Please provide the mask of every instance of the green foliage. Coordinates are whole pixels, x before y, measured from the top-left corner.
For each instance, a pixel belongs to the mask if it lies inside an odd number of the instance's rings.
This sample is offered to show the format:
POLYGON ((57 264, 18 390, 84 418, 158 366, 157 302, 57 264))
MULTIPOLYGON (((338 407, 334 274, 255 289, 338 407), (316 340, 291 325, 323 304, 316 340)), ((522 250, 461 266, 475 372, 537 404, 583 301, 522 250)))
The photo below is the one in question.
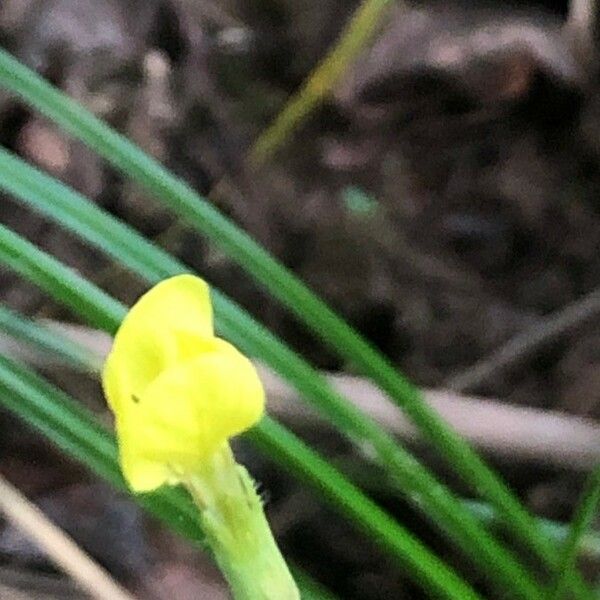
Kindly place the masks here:
MULTIPOLYGON (((334 507, 364 531, 402 565, 406 567, 407 574, 420 581, 439 596, 457 599, 480 598, 473 590, 419 541, 370 500, 326 461, 272 419, 265 417, 248 435, 256 445, 262 448, 277 464, 311 486, 334 507)), ((126 307, 22 238, 0 225, 0 260, 59 300, 67 297, 71 307, 92 325, 115 332, 126 312, 126 307)), ((53 426, 43 426, 48 421, 46 415, 34 421, 34 414, 29 421, 51 439, 55 440, 53 426)), ((62 446, 86 463, 86 452, 73 444, 62 446)), ((10 409, 17 410, 21 406, 7 403, 10 409)), ((109 470, 99 472, 110 480, 109 470)), ((26 419, 29 409, 25 407, 25 413, 17 413, 26 419)), ((6 375, 0 371, 0 381, 6 381, 6 375)), ((92 469, 97 467, 92 456, 92 469)), ((44 337, 38 333, 37 339, 44 337)), ((7 389, 14 393, 14 388, 7 389)))
MULTIPOLYGON (((61 449, 82 463, 119 490, 127 491, 118 463, 114 436, 94 418, 92 414, 62 392, 29 370, 6 357, 0 355, 0 403, 50 439, 61 449)), ((198 524, 196 508, 182 490, 166 489, 160 492, 139 497, 138 501, 153 514, 168 524, 171 528, 202 546, 203 536, 198 524)))
MULTIPOLYGON (((269 292, 288 307, 351 364, 355 365, 385 391, 394 402, 402 408, 432 445, 448 463, 455 470, 494 506, 516 536, 530 547, 549 565, 556 566, 556 555, 552 547, 537 528, 535 522, 503 482, 476 454, 423 400, 420 392, 365 340, 263 248, 221 214, 209 203, 125 138, 109 128, 79 105, 52 87, 5 52, 0 52, 0 82, 93 149, 126 175, 145 187, 159 200, 212 241, 266 287, 269 292)), ((365 443, 362 428, 356 428, 347 406, 343 412, 336 402, 337 424, 343 428, 354 427, 356 440, 365 443)), ((381 437, 382 446, 370 440, 370 446, 384 466, 389 465, 388 441, 381 437)), ((3 186, 7 189, 19 178, 7 166, 3 175, 3 186)), ((216 298, 216 302, 224 306, 225 300, 216 298)), ((103 246, 115 242, 106 238, 103 246)), ((246 353, 253 354, 248 348, 242 348, 246 353)), ((262 342, 268 333, 263 331, 262 342)))
POLYGON ((323 60, 315 68, 299 91, 291 98, 272 124, 257 139, 250 152, 250 162, 255 166, 259 166, 274 155, 277 151, 292 135, 297 128, 331 93, 335 85, 374 35, 387 10, 394 4, 391 0, 363 0, 342 33, 338 42, 323 60))
MULTIPOLYGON (((539 588, 513 556, 498 544, 455 496, 443 486, 413 457, 396 443, 372 421, 332 389, 325 379, 242 310, 221 294, 213 291, 217 329, 248 354, 263 359, 291 383, 341 431, 363 447, 367 444, 378 451, 382 464, 389 472, 391 480, 478 565, 482 573, 503 589, 513 589, 518 598, 539 598, 539 588), (489 561, 494 561, 498 569, 488 570, 489 561)), ((42 212, 110 254, 151 283, 186 270, 185 266, 149 243, 132 230, 65 186, 40 173, 5 151, 0 151, 0 184, 36 210, 42 212)), ((113 332, 116 325, 106 323, 106 317, 99 313, 102 302, 112 302, 104 296, 99 304, 91 303, 87 294, 71 302, 72 308, 85 307, 84 317, 97 319, 97 325, 113 332)), ((39 286, 40 268, 46 276, 53 268, 47 257, 38 256, 29 261, 29 269, 21 272, 28 277, 33 270, 39 286)), ((4 238, 9 237, 8 246, 19 245, 21 257, 28 253, 26 245, 10 232, 0 229, 0 247, 4 238)), ((89 282, 69 284, 71 290, 83 289, 99 300, 103 297, 101 290, 90 288, 89 282)), ((61 275, 56 275, 57 284, 62 285, 61 275)))
POLYGON ((568 590, 568 576, 576 567, 576 560, 586 532, 598 512, 598 506, 600 502, 600 466, 598 466, 589 477, 582 495, 581 503, 575 513, 569 533, 564 543, 560 559, 560 567, 556 581, 549 600, 562 600, 566 597, 568 590))
MULTIPOLYGON (((498 476, 423 401, 419 392, 393 366, 275 259, 201 197, 140 150, 5 53, 0 51, 0 82, 93 149, 129 177, 146 187, 156 198, 215 243, 351 363, 357 366, 401 406, 426 438, 477 493, 488 500, 515 538, 535 551, 548 567, 561 570, 561 586, 569 586, 578 598, 592 598, 569 559, 561 562, 551 541, 498 476)), ((542 597, 541 587, 513 553, 498 542, 463 503, 395 440, 333 389, 321 375, 221 292, 213 291, 218 331, 248 354, 265 361, 285 379, 332 424, 362 448, 370 448, 392 483, 420 508, 471 560, 494 586, 513 597, 535 600, 542 597)), ((274 461, 317 490, 333 506, 364 531, 405 568, 407 574, 438 596, 453 598, 479 598, 475 590, 316 453, 274 420, 267 418, 247 436, 274 461)), ((0 150, 0 187, 41 213, 67 227, 151 283, 190 269, 64 185, 32 168, 8 152, 0 150)), ((0 401, 66 450, 122 490, 123 482, 116 467, 114 440, 69 398, 30 371, 6 359, 0 359, 0 401)), ((127 308, 6 228, 0 226, 0 260, 85 318, 90 325, 114 333, 127 308)), ((198 540, 202 537, 190 514, 188 501, 177 489, 139 500, 176 529, 198 540)), ((11 321, 9 314, 0 312, 0 326, 19 338, 25 338, 48 350, 50 341, 23 322, 11 321)), ((75 348, 57 341, 54 347, 67 360, 74 358, 75 348)), ((81 356, 80 360, 92 369, 91 357, 81 356)))

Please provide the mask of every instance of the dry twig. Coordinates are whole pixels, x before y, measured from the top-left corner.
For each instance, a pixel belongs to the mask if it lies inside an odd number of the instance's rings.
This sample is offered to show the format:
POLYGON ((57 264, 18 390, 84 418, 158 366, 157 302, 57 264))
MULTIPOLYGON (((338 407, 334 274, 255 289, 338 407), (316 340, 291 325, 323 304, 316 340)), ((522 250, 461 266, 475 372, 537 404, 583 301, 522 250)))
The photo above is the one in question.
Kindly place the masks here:
MULTIPOLYGON (((501 458, 537 461, 549 465, 566 467, 577 470, 590 470, 600 461, 600 425, 593 420, 576 417, 567 414, 509 405, 490 400, 463 396, 447 391, 424 390, 424 398, 457 432, 479 448, 501 458)), ((332 385, 372 418, 396 435, 412 440, 418 440, 418 432, 410 422, 387 398, 378 388, 368 381, 355 376, 335 374, 327 376, 332 385)), ((316 415, 303 404, 298 403, 296 391, 266 367, 258 367, 267 391, 270 410, 279 417, 296 422, 302 421, 307 422, 316 421, 316 415)))
MULTIPOLYGON (((509 405, 493 400, 465 396, 449 391, 424 390, 424 398, 455 430, 479 448, 496 456, 513 459, 537 461, 546 464, 580 470, 590 470, 600 459, 600 424, 590 419, 581 418, 562 413, 509 405)), ((417 431, 409 421, 376 386, 363 378, 342 374, 328 374, 328 378, 332 385, 362 410, 397 436, 412 440, 418 439, 417 431)), ((267 393, 270 411, 280 418, 297 423, 318 423, 318 416, 305 405, 299 402, 296 391, 265 365, 257 365, 267 393)), ((100 356, 106 356, 112 341, 107 334, 87 328, 51 321, 48 325, 100 356)), ((38 366, 47 367, 56 365, 56 356, 34 352, 23 344, 0 336, 0 351, 5 350, 38 366)))
POLYGON ((60 568, 67 573, 84 589, 94 598, 101 600, 134 600, 133 596, 127 592, 112 579, 109 574, 76 545, 74 541, 55 525, 33 504, 6 480, 0 476, 0 511, 11 524, 20 530, 46 552, 49 558, 60 568))
POLYGON ((529 358, 534 354, 556 340, 600 315, 600 288, 547 317, 512 338, 489 356, 471 366, 463 372, 456 374, 445 382, 446 387, 458 392, 466 392, 477 388, 494 375, 504 372, 529 358))

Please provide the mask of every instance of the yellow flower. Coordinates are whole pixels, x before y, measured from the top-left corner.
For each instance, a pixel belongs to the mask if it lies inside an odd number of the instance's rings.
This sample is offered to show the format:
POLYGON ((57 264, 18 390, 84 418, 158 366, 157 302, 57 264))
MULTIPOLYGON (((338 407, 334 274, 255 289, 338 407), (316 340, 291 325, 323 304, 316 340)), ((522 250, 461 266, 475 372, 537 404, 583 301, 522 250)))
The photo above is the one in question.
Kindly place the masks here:
POLYGON ((248 429, 260 419, 264 410, 264 393, 262 385, 251 362, 230 344, 214 336, 209 289, 204 281, 192 275, 180 275, 161 282, 141 297, 128 313, 117 333, 103 372, 103 389, 115 416, 122 470, 131 488, 138 492, 150 491, 166 483, 176 484, 201 471, 204 464, 227 443, 228 438, 248 429))

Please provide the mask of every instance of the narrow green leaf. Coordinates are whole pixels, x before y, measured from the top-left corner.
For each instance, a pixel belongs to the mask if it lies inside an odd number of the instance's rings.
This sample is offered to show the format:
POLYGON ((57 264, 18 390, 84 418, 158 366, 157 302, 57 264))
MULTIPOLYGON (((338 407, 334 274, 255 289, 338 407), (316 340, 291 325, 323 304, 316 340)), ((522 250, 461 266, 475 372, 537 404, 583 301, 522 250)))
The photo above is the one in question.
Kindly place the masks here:
MULTIPOLYGON (((281 426, 266 417, 251 432, 254 443, 268 450, 269 456, 277 463, 295 473, 299 479, 310 484, 339 511, 346 516, 405 567, 407 575, 425 587, 446 598, 479 600, 478 596, 470 586, 442 562, 415 538, 365 496, 337 471, 281 426)), ((114 333, 126 312, 125 306, 10 230, 0 225, 0 260, 20 274, 68 305, 76 313, 85 317, 91 325, 114 333)), ((51 434, 52 428, 42 429, 43 420, 38 420, 34 423, 47 435, 51 434)))
MULTIPOLYGON (((564 545, 571 530, 570 525, 542 518, 537 518, 538 527, 546 533, 549 538, 553 540, 557 548, 564 545)), ((498 519, 497 515, 493 508, 487 504, 475 501, 465 500, 465 505, 478 519, 492 527, 495 527, 502 524, 498 519)), ((600 533, 594 531, 589 531, 580 538, 580 548, 581 554, 592 559, 596 560, 600 559, 600 533)))
MULTIPOLYGON (((517 597, 539 598, 539 586, 527 573, 516 558, 497 543, 448 488, 442 485, 413 457, 376 424, 334 390, 321 375, 231 301, 213 290, 217 329, 248 354, 263 359, 289 381, 342 431, 363 448, 371 448, 398 487, 446 533, 499 589, 512 589, 517 597), (491 560, 498 566, 493 571, 488 568, 491 560)), ((70 189, 27 165, 7 152, 0 150, 0 186, 10 191, 33 208, 47 215, 110 254, 152 283, 168 276, 187 271, 186 267, 138 235, 134 230, 113 218, 70 189)), ((31 250, 11 233, 4 231, 8 246, 17 245, 21 254, 31 250)), ((50 268, 46 258, 42 258, 45 273, 50 268)), ((36 270, 37 262, 33 261, 32 269, 36 270)))
MULTIPOLYGON (((301 318, 310 327, 343 356, 370 377, 401 407, 444 458, 475 490, 493 504, 512 531, 550 565, 556 568, 557 560, 553 547, 537 528, 534 520, 508 488, 460 436, 446 424, 423 400, 419 391, 400 375, 388 361, 333 312, 330 308, 244 232, 227 219, 183 182, 175 177, 124 137, 112 130, 79 105, 60 92, 4 51, 0 51, 0 84, 15 93, 79 139, 90 146, 119 169, 142 185, 189 223, 207 236, 301 318)), ((581 597, 581 581, 576 591, 581 597)))
MULTIPOLYGON (((113 434, 104 426, 99 424, 91 412, 83 408, 71 398, 32 372, 0 354, 0 404, 20 417, 33 428, 41 432, 59 448, 83 464, 120 491, 130 494, 121 473, 117 458, 117 448, 113 434)), ((133 495, 135 501, 177 533, 210 553, 210 548, 206 546, 197 513, 197 508, 182 488, 164 488, 151 494, 133 495)), ((296 567, 294 574, 298 579, 303 596, 317 600, 335 600, 334 596, 296 567)), ((73 342, 59 335, 57 345, 65 358, 69 357, 73 342)), ((29 337, 28 341, 39 348, 44 348, 45 344, 38 345, 39 339, 52 332, 31 323, 33 328, 42 329, 40 337, 29 337)), ((87 370, 95 368, 95 361, 85 360, 87 370)), ((90 356, 84 347, 80 347, 84 357, 90 356)), ((79 360, 73 364, 81 365, 79 360)))
POLYGON ((301 590, 301 594, 302 600, 338 600, 327 589, 311 578, 303 571, 292 566, 291 569, 293 576, 301 590))
MULTIPOLYGON (((401 527, 350 483, 341 474, 294 436, 270 418, 266 417, 251 431, 251 438, 258 447, 268 448, 268 453, 280 465, 293 470, 300 479, 308 483, 362 529, 371 535, 374 541, 388 551, 406 570, 407 575, 438 596, 458 600, 481 600, 479 596, 459 577, 407 531, 401 527)), ((92 415, 68 396, 28 369, 0 355, 0 403, 40 431, 64 451, 83 463, 120 490, 127 490, 118 466, 116 444, 113 436, 95 421, 92 415)), ((156 493, 136 496, 137 500, 178 532, 199 542, 203 539, 195 506, 189 500, 182 490, 166 488, 156 493)))
MULTIPOLYGON (((0 305, 0 330, 15 340, 28 346, 32 351, 51 352, 59 358, 61 363, 72 368, 98 374, 103 361, 103 357, 90 351, 87 347, 75 341, 69 337, 67 332, 62 332, 54 327, 49 327, 43 322, 33 321, 0 305)), ((572 528, 567 524, 537 517, 538 526, 559 546, 564 546, 572 528)), ((463 504, 479 520, 491 527, 495 527, 501 524, 494 509, 488 504, 470 500, 463 500, 463 504)), ((600 535, 591 531, 583 532, 579 542, 580 553, 591 559, 600 559, 600 535)), ((366 487, 370 487, 374 482, 369 481, 366 487)), ((377 487, 382 489, 387 488, 385 484, 377 487)), ((360 478, 363 483, 365 478, 360 478)))
POLYGON ((395 3, 390 0, 363 0, 354 13, 342 32, 338 41, 325 57, 314 69, 300 88, 288 101, 271 125, 263 131, 250 150, 249 161, 257 167, 269 160, 301 124, 333 92, 334 88, 376 33, 385 14, 395 3))
POLYGON ((24 342, 40 351, 76 368, 94 373, 99 372, 103 360, 97 355, 81 345, 51 330, 23 317, 5 306, 0 305, 0 330, 13 338, 24 342))
MULTIPOLYGON (((0 355, 0 403, 17 415, 30 425, 41 432, 61 449, 85 465, 116 488, 125 492, 127 488, 120 471, 117 460, 117 452, 114 437, 107 429, 96 422, 89 411, 27 369, 0 355)), ((197 509, 181 489, 165 489, 159 492, 136 497, 147 510, 165 522, 176 531, 203 546, 203 536, 197 517, 197 509)))
POLYGON ((600 502, 600 465, 598 465, 589 477, 585 486, 581 501, 575 513, 568 536, 563 547, 560 557, 560 563, 561 567, 558 572, 558 576, 548 600, 563 600, 566 596, 568 589, 569 574, 576 568, 576 563, 582 538, 591 525, 592 521, 598 514, 598 506, 600 502))

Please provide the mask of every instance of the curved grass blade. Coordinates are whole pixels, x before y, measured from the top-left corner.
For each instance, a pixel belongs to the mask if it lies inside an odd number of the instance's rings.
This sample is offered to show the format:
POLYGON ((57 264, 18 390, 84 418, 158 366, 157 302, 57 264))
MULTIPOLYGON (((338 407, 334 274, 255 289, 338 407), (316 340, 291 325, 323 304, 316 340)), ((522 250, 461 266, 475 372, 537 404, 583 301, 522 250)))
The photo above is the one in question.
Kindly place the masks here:
POLYGON ((0 331, 17 340, 23 341, 38 350, 78 369, 92 373, 98 373, 102 365, 102 358, 82 345, 72 341, 68 337, 62 336, 28 319, 22 317, 17 313, 0 304, 0 331))
MULTIPOLYGON (((57 90, 6 52, 0 50, 0 84, 15 93, 77 138, 90 146, 118 169, 141 184, 186 221, 220 247, 339 353, 377 383, 397 405, 401 407, 452 468, 480 494, 494 506, 513 534, 535 551, 552 568, 558 567, 556 554, 549 541, 536 526, 535 521, 505 484, 485 463, 470 446, 424 402, 418 390, 396 371, 392 364, 342 320, 321 300, 264 249, 191 189, 136 146, 103 123, 81 106, 57 90)), ((578 581, 575 588, 578 597, 585 597, 578 581)))
POLYGON ((576 567, 576 563, 581 541, 593 520, 597 515, 600 502, 600 465, 598 465, 587 479, 581 501, 575 513, 570 530, 561 553, 560 560, 561 568, 552 592, 549 596, 549 600, 562 600, 567 597, 568 587, 568 576, 576 567))
MULTIPOLYGON (((542 518, 537 518, 538 526, 547 533, 548 537, 552 539, 557 547, 563 546, 567 539, 571 530, 570 525, 542 518)), ((584 533, 580 539, 579 545, 581 554, 590 559, 596 560, 600 559, 600 533, 589 531, 584 533)), ((465 505, 476 517, 490 526, 494 527, 499 524, 496 513, 493 508, 486 504, 479 502, 468 500, 464 500, 465 505)))
MULTIPOLYGON (((112 433, 99 424, 91 412, 83 408, 71 398, 32 372, 0 354, 0 404, 21 418, 32 427, 42 433, 59 448, 80 462, 114 487, 125 493, 130 494, 118 465, 116 441, 112 433)), ((136 502, 178 534, 210 553, 210 548, 204 544, 204 534, 200 527, 196 506, 182 488, 164 488, 154 493, 133 496, 136 502)), ((332 594, 305 574, 302 570, 295 568, 294 572, 302 592, 302 596, 316 600, 336 600, 332 594)), ((66 357, 72 344, 68 339, 59 337, 58 346, 64 341, 66 346, 61 354, 66 357)), ((94 368, 93 362, 87 365, 87 369, 94 368)))
MULTIPOLYGON (((95 473, 120 491, 128 492, 118 465, 116 444, 113 434, 96 422, 90 412, 36 375, 0 354, 0 403, 50 439, 62 450, 84 464, 95 473)), ((181 489, 165 489, 155 493, 137 496, 137 500, 151 513, 166 523, 174 530, 204 547, 204 536, 199 526, 196 507, 181 489)))
MULTIPOLYGON (((419 540, 398 524, 317 454, 272 419, 265 417, 249 434, 255 444, 265 449, 272 460, 318 491, 334 507, 368 535, 404 568, 407 575, 442 598, 481 600, 477 593, 462 579, 426 548, 419 540)), ((42 252, 31 246, 36 255, 35 264, 26 265, 24 260, 16 261, 10 259, 6 263, 35 283, 48 283, 48 277, 40 280, 40 272, 46 272, 50 264, 42 252)), ((112 331, 116 330, 126 310, 124 306, 107 296, 112 301, 100 319, 112 331)), ((73 279, 79 279, 74 273, 57 263, 64 271, 60 276, 68 282, 56 281, 46 290, 59 296, 66 290, 73 292, 73 279)), ((9 389, 15 393, 14 381, 0 367, 0 375, 5 386, 7 380, 14 385, 9 389)), ((6 258, 3 252, 2 242, 7 232, 0 229, 0 261, 6 258)), ((91 316, 93 325, 103 311, 99 304, 91 316)), ((31 378, 35 376, 21 367, 13 367, 31 378)), ((33 424, 41 429, 46 420, 40 418, 33 424)), ((46 435, 52 435, 52 426, 42 429, 46 435)), ((14 404, 10 407, 17 412, 19 406, 14 404)), ((73 450, 73 446, 65 446, 66 451, 73 450)), ((10 361, 3 359, 4 367, 10 361)), ((86 315, 84 310, 79 313, 86 315)))
MULTIPOLYGON (((409 577, 419 580, 423 586, 444 598, 482 600, 471 588, 415 538, 369 500, 337 471, 276 422, 266 417, 251 433, 256 444, 269 449, 269 455, 277 462, 288 468, 292 466, 301 479, 310 483, 326 498, 364 530, 373 534, 374 541, 389 551, 407 570, 409 577)), ((85 464, 97 474, 122 490, 126 489, 118 466, 115 440, 107 430, 95 422, 91 414, 65 394, 28 369, 0 355, 0 402, 43 433, 63 450, 85 464)), ((137 496, 141 503, 164 520, 177 531, 198 541, 203 538, 197 517, 197 511, 181 490, 166 489, 153 494, 137 496)))
POLYGON ((262 133, 253 145, 249 154, 249 160, 252 165, 258 166, 269 160, 292 134, 297 127, 326 99, 338 82, 374 35, 385 13, 394 3, 390 0, 364 0, 353 15, 333 48, 313 71, 297 93, 288 101, 273 123, 262 133))
MULTIPOLYGON (((248 354, 262 358, 290 382, 319 409, 338 427, 364 448, 367 443, 373 449, 398 485, 418 507, 430 517, 500 589, 512 589, 518 598, 539 598, 540 588, 514 557, 497 543, 455 496, 443 486, 415 459, 376 424, 334 391, 321 375, 317 373, 260 325, 222 295, 213 291, 217 329, 248 354), (497 569, 489 570, 490 561, 497 565, 497 569)), ((165 277, 186 271, 185 266, 138 235, 135 231, 111 217, 72 190, 35 170, 5 151, 0 150, 0 186, 10 191, 34 208, 59 222, 121 261, 152 283, 165 277)), ((12 236, 13 244, 18 243, 24 253, 28 248, 12 236)), ((52 265, 46 261, 46 270, 52 265)))
POLYGON ((293 564, 291 567, 291 571, 294 578, 301 590, 301 596, 302 600, 338 600, 329 591, 320 584, 308 576, 306 573, 299 569, 293 567, 293 564))
MULTIPOLYGON (((68 333, 49 326, 44 322, 28 319, 0 304, 0 331, 27 347, 33 352, 39 352, 43 355, 50 351, 56 357, 58 364, 92 374, 99 374, 103 360, 102 356, 94 352, 82 343, 73 340, 68 333)), ((571 531, 570 525, 537 517, 537 523, 557 545, 564 545, 571 531)), ((477 501, 463 500, 463 504, 474 514, 477 519, 491 527, 498 525, 498 520, 493 508, 486 504, 477 501)), ((579 550, 582 555, 591 559, 600 559, 600 536, 590 531, 583 531, 579 541, 579 550)), ((19 358, 27 363, 28 357, 22 358, 19 353, 19 358)), ((370 481, 366 487, 371 487, 375 483, 370 481)), ((386 485, 377 487, 388 490, 386 485)), ((38 364, 35 359, 33 365, 38 364)))

